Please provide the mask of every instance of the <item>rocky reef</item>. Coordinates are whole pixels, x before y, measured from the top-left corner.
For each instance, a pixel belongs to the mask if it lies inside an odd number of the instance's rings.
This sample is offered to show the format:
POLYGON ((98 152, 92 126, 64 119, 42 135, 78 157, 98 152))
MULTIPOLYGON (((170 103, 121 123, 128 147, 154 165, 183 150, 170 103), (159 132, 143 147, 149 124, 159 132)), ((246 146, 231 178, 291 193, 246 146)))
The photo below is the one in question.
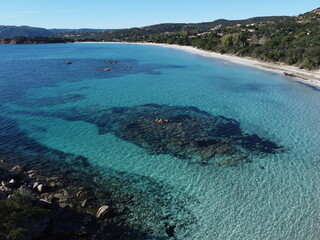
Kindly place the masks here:
POLYGON ((53 169, 48 168, 48 163, 33 169, 17 165, 11 168, 8 163, 1 163, 0 172, 0 225, 5 227, 0 229, 0 239, 87 239, 168 239, 175 236, 176 232, 192 226, 196 221, 187 210, 183 203, 176 200, 170 196, 168 186, 164 187, 150 180, 131 175, 130 179, 125 173, 115 173, 106 178, 101 178, 94 169, 90 170, 96 174, 89 175, 84 172, 73 170, 73 174, 70 173, 71 169, 67 164, 61 164, 69 170, 65 171, 55 171, 55 175, 51 174, 53 169), (184 219, 179 219, 174 215, 176 211, 184 214, 184 219), (139 189, 134 182, 139 182, 145 186, 145 190, 139 189))
POLYGON ((283 150, 283 148, 272 141, 254 134, 248 134, 242 131, 239 121, 221 116, 214 116, 209 113, 192 106, 173 106, 153 104, 147 104, 138 106, 125 107, 103 108, 95 106, 91 106, 87 108, 73 108, 53 113, 53 116, 59 117, 71 121, 81 120, 94 124, 98 127, 100 134, 111 133, 122 139, 133 143, 145 149, 151 154, 168 154, 183 159, 190 159, 197 160, 202 164, 207 164, 215 161, 218 165, 229 166, 236 166, 241 163, 251 161, 249 155, 257 155, 262 156, 268 154, 274 154, 283 150))
POLYGON ((188 208, 197 203, 196 199, 192 199, 187 194, 181 193, 177 198, 176 191, 171 186, 148 177, 114 170, 109 168, 93 168, 85 157, 62 152, 47 147, 30 138, 21 130, 13 119, 1 117, 0 123, 3 128, 0 135, 0 225, 5 227, 0 227, 0 239, 140 239, 169 239, 173 237, 183 239, 180 232, 186 232, 196 224, 197 220, 188 208))

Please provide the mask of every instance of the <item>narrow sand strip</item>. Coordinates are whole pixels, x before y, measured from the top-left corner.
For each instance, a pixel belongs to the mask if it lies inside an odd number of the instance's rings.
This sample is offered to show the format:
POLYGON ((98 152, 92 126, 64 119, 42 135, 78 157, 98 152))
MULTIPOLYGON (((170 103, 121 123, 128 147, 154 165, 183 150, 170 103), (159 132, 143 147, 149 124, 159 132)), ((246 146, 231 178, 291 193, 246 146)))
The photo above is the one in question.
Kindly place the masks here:
POLYGON ((107 43, 115 43, 147 45, 158 46, 186 51, 195 54, 206 57, 224 60, 227 61, 238 64, 254 67, 273 72, 285 75, 289 77, 293 80, 306 84, 320 89, 320 70, 316 71, 311 71, 300 69, 299 68, 283 64, 279 64, 275 63, 265 62, 250 58, 239 57, 237 56, 224 54, 224 55, 214 52, 199 49, 189 46, 171 45, 167 44, 149 43, 141 43, 119 42, 104 42, 107 43))

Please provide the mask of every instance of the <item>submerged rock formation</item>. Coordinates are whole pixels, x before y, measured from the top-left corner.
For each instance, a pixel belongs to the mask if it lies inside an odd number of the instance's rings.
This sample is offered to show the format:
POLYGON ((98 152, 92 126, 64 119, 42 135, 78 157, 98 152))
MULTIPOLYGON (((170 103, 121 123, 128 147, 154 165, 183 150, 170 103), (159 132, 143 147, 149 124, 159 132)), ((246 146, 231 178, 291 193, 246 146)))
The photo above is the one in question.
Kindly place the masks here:
POLYGON ((242 131, 239 122, 233 119, 222 116, 214 116, 209 113, 192 106, 174 106, 151 104, 128 107, 117 107, 106 109, 102 109, 98 107, 66 109, 52 115, 71 121, 82 120, 96 125, 99 129, 99 134, 111 133, 122 139, 133 143, 140 147, 144 148, 152 154, 167 154, 184 159, 197 159, 201 164, 218 161, 218 165, 229 166, 235 166, 239 163, 252 161, 247 157, 253 154, 273 154, 278 152, 282 147, 271 141, 256 134, 248 134, 242 131))

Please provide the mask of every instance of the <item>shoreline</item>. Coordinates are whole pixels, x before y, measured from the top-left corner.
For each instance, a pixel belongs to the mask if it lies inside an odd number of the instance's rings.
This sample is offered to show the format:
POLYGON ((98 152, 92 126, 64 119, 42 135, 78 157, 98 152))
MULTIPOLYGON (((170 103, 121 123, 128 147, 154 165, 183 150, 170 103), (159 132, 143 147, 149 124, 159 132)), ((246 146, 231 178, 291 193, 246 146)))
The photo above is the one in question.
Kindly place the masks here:
POLYGON ((179 50, 187 52, 201 56, 215 59, 219 59, 225 61, 246 66, 253 67, 263 70, 272 72, 289 77, 293 80, 307 85, 315 88, 320 90, 320 70, 315 71, 311 71, 300 69, 296 67, 283 64, 272 63, 250 58, 236 56, 232 55, 222 54, 205 50, 195 48, 191 46, 187 46, 173 45, 161 43, 125 42, 90 42, 93 43, 104 43, 125 44, 148 45, 153 46, 157 46, 179 50))

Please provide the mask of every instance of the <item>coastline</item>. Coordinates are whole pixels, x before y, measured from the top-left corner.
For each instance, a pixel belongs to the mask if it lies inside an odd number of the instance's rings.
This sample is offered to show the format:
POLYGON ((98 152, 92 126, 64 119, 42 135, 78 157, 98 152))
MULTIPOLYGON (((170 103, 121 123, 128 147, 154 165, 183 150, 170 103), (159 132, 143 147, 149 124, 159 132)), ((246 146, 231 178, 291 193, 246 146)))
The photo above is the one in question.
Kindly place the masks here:
POLYGON ((157 46, 175 49, 184 51, 201 56, 211 58, 218 59, 229 62, 246 66, 258 68, 262 70, 269 71, 283 75, 284 75, 295 81, 308 85, 315 88, 320 89, 320 70, 316 71, 310 71, 287 65, 267 62, 262 61, 255 59, 235 56, 233 55, 222 54, 205 50, 195 48, 191 46, 186 46, 174 45, 159 43, 147 43, 139 42, 135 43, 129 42, 96 42, 99 43, 106 43, 127 44, 148 45, 153 46, 157 46))

